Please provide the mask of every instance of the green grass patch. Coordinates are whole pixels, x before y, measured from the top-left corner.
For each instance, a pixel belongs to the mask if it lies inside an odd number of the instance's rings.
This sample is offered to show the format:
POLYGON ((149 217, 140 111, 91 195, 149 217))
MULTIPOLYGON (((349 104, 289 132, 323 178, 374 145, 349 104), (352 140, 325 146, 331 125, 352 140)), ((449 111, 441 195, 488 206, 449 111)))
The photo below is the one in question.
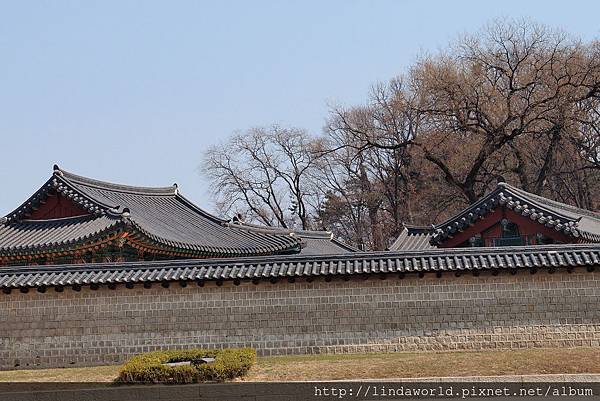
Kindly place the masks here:
POLYGON ((256 350, 249 348, 240 348, 238 349, 199 349, 159 351, 136 355, 126 362, 121 369, 116 381, 120 383, 159 383, 180 384, 204 382, 219 382, 233 379, 244 376, 256 362, 256 350), (190 362, 190 365, 170 366, 166 363, 190 362), (202 363, 201 358, 216 358, 213 363, 202 363))

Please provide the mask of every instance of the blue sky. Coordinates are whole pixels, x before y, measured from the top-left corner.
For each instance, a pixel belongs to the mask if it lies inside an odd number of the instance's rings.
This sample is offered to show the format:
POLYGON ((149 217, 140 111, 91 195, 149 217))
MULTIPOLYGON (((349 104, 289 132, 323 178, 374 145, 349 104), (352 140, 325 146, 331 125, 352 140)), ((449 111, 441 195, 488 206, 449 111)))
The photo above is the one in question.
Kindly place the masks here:
POLYGON ((185 195, 208 210, 213 210, 209 185, 199 176, 198 167, 203 150, 226 139, 233 131, 275 123, 306 128, 313 133, 320 133, 331 104, 351 105, 363 102, 371 85, 403 72, 422 52, 435 52, 461 33, 474 31, 495 17, 524 17, 564 29, 587 40, 600 36, 600 2, 504 1, 295 1, 36 1, 0 0, 0 216, 18 206, 49 177, 54 162, 69 171, 96 178, 135 185, 162 186, 177 182, 185 195))

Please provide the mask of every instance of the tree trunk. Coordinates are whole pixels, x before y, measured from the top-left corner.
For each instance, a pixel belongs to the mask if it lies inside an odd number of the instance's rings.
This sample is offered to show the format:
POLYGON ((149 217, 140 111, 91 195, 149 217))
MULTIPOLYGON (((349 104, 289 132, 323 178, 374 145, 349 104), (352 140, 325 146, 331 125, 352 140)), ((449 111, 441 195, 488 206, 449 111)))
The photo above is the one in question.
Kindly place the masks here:
POLYGON ((371 232, 373 244, 373 250, 381 250, 385 249, 383 237, 383 233, 379 219, 379 199, 373 192, 365 167, 361 157, 360 166, 360 178, 361 188, 364 192, 367 204, 367 208, 371 227, 371 232))

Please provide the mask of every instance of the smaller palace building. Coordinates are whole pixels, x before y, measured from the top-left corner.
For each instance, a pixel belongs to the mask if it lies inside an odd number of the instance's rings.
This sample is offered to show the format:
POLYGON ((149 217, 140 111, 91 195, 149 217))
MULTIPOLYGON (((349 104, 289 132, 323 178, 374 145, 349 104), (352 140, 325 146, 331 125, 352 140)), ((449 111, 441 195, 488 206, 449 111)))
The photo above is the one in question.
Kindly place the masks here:
POLYGON ((438 225, 427 226, 406 226, 398 238, 391 246, 389 250, 412 250, 441 248, 488 247, 523 246, 532 245, 590 243, 600 243, 600 214, 555 201, 527 192, 503 182, 497 184, 496 189, 453 217, 438 225))
POLYGON ((78 176, 55 167, 52 176, 37 192, 0 222, 0 369, 102 365, 122 362, 133 354, 162 349, 255 347, 260 355, 394 351, 511 349, 520 348, 600 346, 600 215, 522 191, 503 182, 488 195, 444 223, 428 227, 406 227, 389 252, 359 252, 333 239, 330 233, 269 228, 225 221, 205 212, 183 197, 177 187, 143 188, 108 183, 78 176))
POLYGON ((48 181, 17 209, 0 220, 0 265, 35 265, 139 261, 251 256, 265 255, 339 253, 349 252, 353 249, 333 239, 331 233, 314 231, 298 231, 230 223, 203 210, 184 197, 176 185, 159 188, 137 187, 104 182, 72 174, 55 166, 53 174, 48 181))

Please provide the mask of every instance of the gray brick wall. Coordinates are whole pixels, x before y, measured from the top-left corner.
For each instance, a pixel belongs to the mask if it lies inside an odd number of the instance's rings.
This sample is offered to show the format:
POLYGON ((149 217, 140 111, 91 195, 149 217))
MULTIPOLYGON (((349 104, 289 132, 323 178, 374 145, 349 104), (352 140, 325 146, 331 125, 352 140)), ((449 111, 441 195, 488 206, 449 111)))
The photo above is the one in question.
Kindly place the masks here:
POLYGON ((261 355, 382 351, 475 349, 572 346, 598 346, 600 342, 600 312, 598 306, 600 291, 600 274, 578 269, 571 274, 564 272, 531 274, 523 270, 514 276, 503 273, 497 277, 483 272, 479 277, 446 275, 439 279, 432 275, 421 278, 410 275, 403 279, 393 276, 383 281, 376 276, 345 281, 337 278, 330 282, 324 280, 251 284, 247 281, 236 287, 230 281, 219 287, 210 283, 201 288, 192 283, 183 289, 176 282, 167 289, 155 284, 150 290, 142 287, 92 290, 86 286, 79 293, 67 288, 62 294, 54 291, 0 294, 0 369, 35 367, 91 365, 117 363, 136 353, 166 348, 247 346, 256 347, 261 355))

